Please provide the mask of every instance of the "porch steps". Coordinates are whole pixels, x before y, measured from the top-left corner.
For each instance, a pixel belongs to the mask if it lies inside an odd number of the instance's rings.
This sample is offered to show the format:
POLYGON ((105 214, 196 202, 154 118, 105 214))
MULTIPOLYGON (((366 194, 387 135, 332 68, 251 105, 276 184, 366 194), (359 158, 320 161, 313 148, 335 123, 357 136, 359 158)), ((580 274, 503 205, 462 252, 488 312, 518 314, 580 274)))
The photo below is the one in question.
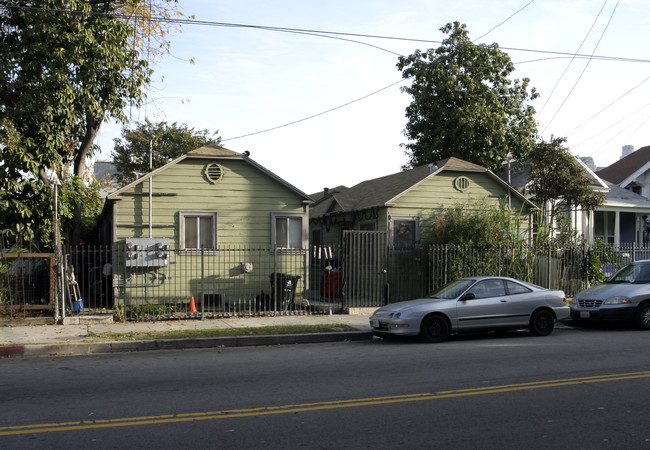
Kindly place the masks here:
POLYGON ((75 315, 67 316, 62 320, 63 325, 76 325, 99 324, 108 324, 113 323, 113 314, 83 314, 81 315, 75 315))

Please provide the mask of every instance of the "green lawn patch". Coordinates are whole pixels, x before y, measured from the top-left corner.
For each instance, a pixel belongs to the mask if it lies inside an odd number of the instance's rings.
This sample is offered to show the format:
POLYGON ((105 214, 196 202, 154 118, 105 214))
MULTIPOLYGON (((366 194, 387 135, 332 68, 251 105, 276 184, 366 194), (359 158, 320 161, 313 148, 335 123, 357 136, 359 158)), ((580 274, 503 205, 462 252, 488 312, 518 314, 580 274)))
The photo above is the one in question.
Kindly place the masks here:
POLYGON ((109 332, 101 333, 89 332, 86 340, 95 341, 118 341, 141 340, 180 339, 195 338, 222 337, 293 334, 320 333, 352 331, 359 331, 355 328, 344 324, 332 324, 328 325, 288 325, 238 328, 197 329, 185 330, 154 331, 140 332, 118 333, 109 332))

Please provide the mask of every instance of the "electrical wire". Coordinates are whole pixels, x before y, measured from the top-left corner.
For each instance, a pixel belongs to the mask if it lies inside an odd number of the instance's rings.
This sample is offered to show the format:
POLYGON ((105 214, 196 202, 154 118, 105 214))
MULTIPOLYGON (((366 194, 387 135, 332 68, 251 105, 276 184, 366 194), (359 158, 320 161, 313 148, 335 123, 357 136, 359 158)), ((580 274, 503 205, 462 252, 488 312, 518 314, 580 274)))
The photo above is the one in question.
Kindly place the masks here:
POLYGON ((481 39, 508 21, 517 14, 522 11, 536 0, 530 0, 530 2, 525 5, 507 18, 503 21, 495 26, 487 32, 472 41, 474 42, 481 39))
POLYGON ((569 137, 580 129, 584 126, 590 121, 594 119, 603 112, 630 94, 635 90, 640 87, 644 84, 649 80, 650 80, 650 76, 649 76, 615 100, 603 108, 584 122, 573 129, 567 133, 567 137, 569 137))
MULTIPOLYGON (((339 36, 411 42, 433 44, 441 44, 443 41, 425 39, 378 35, 308 29, 269 26, 199 20, 193 19, 169 18, 136 16, 137 20, 146 20, 160 22, 166 22, 183 25, 189 25, 234 28, 246 28, 277 32, 310 35, 321 37, 332 36, 339 36)), ((650 59, 630 58, 617 57, 613 56, 577 54, 574 53, 500 46, 501 49, 511 51, 537 53, 562 56, 572 56, 624 62, 650 63, 650 59)), ((115 17, 122 18, 121 14, 97 13, 91 13, 84 11, 72 11, 68 10, 18 6, 9 6, 5 8, 27 11, 43 11, 55 13, 61 13, 85 15, 91 14, 100 15, 108 15, 115 17)), ((372 45, 361 41, 349 40, 347 41, 365 45, 372 45)), ((390 53, 399 54, 386 49, 375 47, 390 53)))
POLYGON ((363 100, 369 97, 392 87, 405 81, 402 79, 398 81, 379 89, 364 96, 325 111, 297 120, 270 128, 230 138, 222 139, 221 142, 231 141, 234 140, 259 134, 275 130, 299 123, 337 110, 363 100))
MULTIPOLYGON (((564 76, 575 59, 576 59, 574 55, 571 59, 558 79, 555 84, 541 109, 537 114, 537 118, 540 116, 552 97, 557 87, 564 76)), ((586 41, 588 37, 591 33, 599 18, 607 3, 607 0, 605 0, 601 8, 593 22, 590 28, 577 49, 576 54, 578 53, 586 41)))
MULTIPOLYGON (((647 104, 608 127, 595 135, 590 137, 577 145, 572 146, 573 149, 593 139, 606 131, 607 131, 622 123, 626 123, 626 126, 624 127, 607 141, 602 143, 597 149, 588 154, 588 156, 594 156, 601 151, 609 148, 609 144, 622 134, 624 132, 634 125, 634 121, 627 121, 631 117, 639 118, 638 113, 650 106, 650 104, 647 104)), ((650 116, 636 127, 637 130, 644 126, 650 120, 650 116)))
MULTIPOLYGON (((376 39, 433 44, 441 44, 441 41, 435 40, 409 38, 368 34, 326 31, 322 30, 293 28, 198 20, 194 19, 154 17, 132 15, 124 19, 160 22, 164 22, 182 25, 219 27, 228 28, 243 28, 312 36, 339 40, 363 45, 396 55, 401 56, 401 54, 367 42, 357 40, 352 38, 376 39)), ((584 69, 583 74, 591 60, 642 63, 650 63, 649 59, 629 58, 599 55, 595 55, 598 43, 591 55, 584 54, 509 47, 500 47, 501 49, 509 51, 544 54, 553 56, 547 58, 521 62, 520 64, 548 59, 563 58, 587 58, 588 62, 584 69)), ((222 140, 233 140, 266 132, 292 125, 339 109, 369 97, 404 81, 400 80, 364 96, 347 103, 317 114, 285 124, 260 131, 222 140)), ((33 7, 17 6, 6 6, 7 9, 27 11, 44 11, 48 12, 84 15, 92 14, 101 15, 110 15, 114 17, 122 18, 121 15, 102 13, 33 7)), ((482 38, 507 21, 531 4, 535 0, 531 1, 499 24, 477 39, 482 38)), ((578 79, 551 121, 555 118, 577 85, 582 75, 578 79)), ((611 14, 610 23, 614 13, 611 14)), ((601 37, 603 37, 606 27, 601 37)), ((549 123, 544 131, 549 127, 549 123)))
MULTIPOLYGON (((544 129, 541 134, 545 132, 557 116, 562 109, 568 99, 574 91, 581 79, 589 65, 592 59, 590 57, 583 70, 571 89, 563 101, 560 106, 544 129)), ((614 14, 619 4, 620 0, 618 0, 600 37, 594 48, 594 51, 591 53, 595 53, 602 39, 610 24, 614 14)))

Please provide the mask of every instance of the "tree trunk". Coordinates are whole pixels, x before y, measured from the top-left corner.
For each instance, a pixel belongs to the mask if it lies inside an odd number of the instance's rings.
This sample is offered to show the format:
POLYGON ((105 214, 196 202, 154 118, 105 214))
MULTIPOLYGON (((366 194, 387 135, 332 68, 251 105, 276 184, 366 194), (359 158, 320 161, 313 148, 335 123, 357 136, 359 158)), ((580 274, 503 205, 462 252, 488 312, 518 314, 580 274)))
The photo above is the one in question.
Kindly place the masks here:
MULTIPOLYGON (((74 175, 83 180, 86 168, 86 160, 95 139, 97 135, 102 122, 101 119, 97 119, 87 116, 86 123, 86 132, 84 136, 74 160, 74 175)), ((80 202, 75 204, 74 216, 73 216, 71 229, 68 230, 68 243, 72 245, 79 245, 81 242, 82 206, 80 202)))

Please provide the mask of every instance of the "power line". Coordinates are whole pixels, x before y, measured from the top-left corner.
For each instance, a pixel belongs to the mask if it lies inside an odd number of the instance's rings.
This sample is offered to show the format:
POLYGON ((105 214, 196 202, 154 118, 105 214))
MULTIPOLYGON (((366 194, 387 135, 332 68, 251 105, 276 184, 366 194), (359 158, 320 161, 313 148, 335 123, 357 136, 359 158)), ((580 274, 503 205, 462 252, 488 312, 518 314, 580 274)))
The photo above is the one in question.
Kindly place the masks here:
MULTIPOLYGON (((590 57, 583 70, 571 89, 558 109, 554 115, 544 129, 541 134, 545 132, 561 110, 568 99, 575 89, 585 72, 591 61, 590 57)), ((599 45, 604 35, 607 30, 620 1, 618 0, 602 33, 597 43, 596 44, 592 53, 594 53, 599 45)))
POLYGON ((362 97, 356 99, 346 103, 322 112, 297 120, 281 125, 276 126, 267 129, 249 133, 232 138, 222 139, 221 142, 231 141, 234 140, 259 134, 271 131, 282 128, 302 122, 325 114, 342 108, 365 99, 371 96, 383 91, 387 89, 403 82, 403 79, 389 85, 379 89, 362 97))
MULTIPOLYGON (((283 27, 211 21, 177 18, 167 18, 147 16, 134 16, 127 18, 146 21, 165 22, 184 25, 204 26, 230 28, 244 28, 286 33, 312 35, 325 38, 335 36, 350 38, 362 38, 433 44, 441 44, 443 41, 426 39, 356 33, 283 27)), ((574 56, 584 58, 625 62, 650 63, 650 59, 630 58, 617 57, 613 56, 578 54, 574 53, 500 46, 502 50, 545 54, 561 56, 574 56)), ((126 16, 115 14, 57 9, 17 6, 6 6, 7 9, 61 13, 77 15, 102 15, 120 18, 126 18, 126 16)), ((365 42, 352 40, 347 41, 365 45, 374 46, 365 42)), ((398 53, 379 47, 374 47, 397 55, 398 53)))
POLYGON ((472 41, 474 42, 481 39, 508 21, 517 14, 522 11, 536 0, 531 0, 531 1, 515 12, 503 21, 495 26, 487 32, 472 41))
MULTIPOLYGON (((602 150, 607 149, 610 143, 634 125, 634 121, 630 122, 628 119, 631 117, 638 119, 643 117, 637 114, 650 106, 650 104, 647 104, 607 127, 595 135, 592 136, 576 145, 572 145, 572 149, 582 145, 587 142, 612 129, 622 123, 627 123, 627 125, 621 129, 618 133, 611 137, 608 141, 601 143, 601 145, 586 156, 594 156, 602 150)), ((650 116, 642 122, 637 128, 637 130, 650 120, 650 116)))
MULTIPOLYGON (((160 22, 192 26, 203 26, 229 28, 241 28, 292 34, 307 35, 330 39, 334 39, 363 45, 396 55, 400 54, 379 46, 356 39, 358 38, 436 44, 441 44, 441 41, 434 40, 367 34, 295 28, 210 21, 180 18, 169 18, 131 15, 127 19, 160 22)), ((589 60, 641 63, 650 63, 647 59, 617 57, 613 56, 595 55, 597 44, 591 55, 576 53, 509 47, 500 47, 501 49, 511 51, 550 55, 551 57, 542 59, 567 58, 585 58, 589 60)), ((367 98, 404 81, 400 80, 371 93, 347 103, 311 116, 264 130, 223 140, 233 140, 270 131, 292 125, 331 112, 367 98)), ((26 7, 5 6, 9 10, 35 11, 83 15, 88 16, 89 14, 110 16, 126 20, 126 16, 106 13, 26 7)), ((478 39, 485 36, 531 4, 535 0, 531 1, 478 39)), ((579 77, 569 94, 560 107, 561 109, 580 79, 579 77)), ((525 61, 518 64, 542 60, 543 59, 525 61)))
MULTIPOLYGON (((547 105, 560 82, 564 76, 575 59, 573 56, 556 82, 540 111, 536 114, 538 118, 540 116, 547 105)), ((576 51, 576 53, 579 52, 582 47, 596 24, 599 18, 607 3, 607 0, 605 0, 601 8, 593 22, 589 30, 576 51)))
POLYGON ((649 80, 650 80, 650 76, 649 76, 615 100, 603 108, 584 122, 573 129, 567 133, 567 137, 569 137, 575 132, 582 128, 586 123, 592 120, 609 108, 625 97, 644 84, 649 80))

